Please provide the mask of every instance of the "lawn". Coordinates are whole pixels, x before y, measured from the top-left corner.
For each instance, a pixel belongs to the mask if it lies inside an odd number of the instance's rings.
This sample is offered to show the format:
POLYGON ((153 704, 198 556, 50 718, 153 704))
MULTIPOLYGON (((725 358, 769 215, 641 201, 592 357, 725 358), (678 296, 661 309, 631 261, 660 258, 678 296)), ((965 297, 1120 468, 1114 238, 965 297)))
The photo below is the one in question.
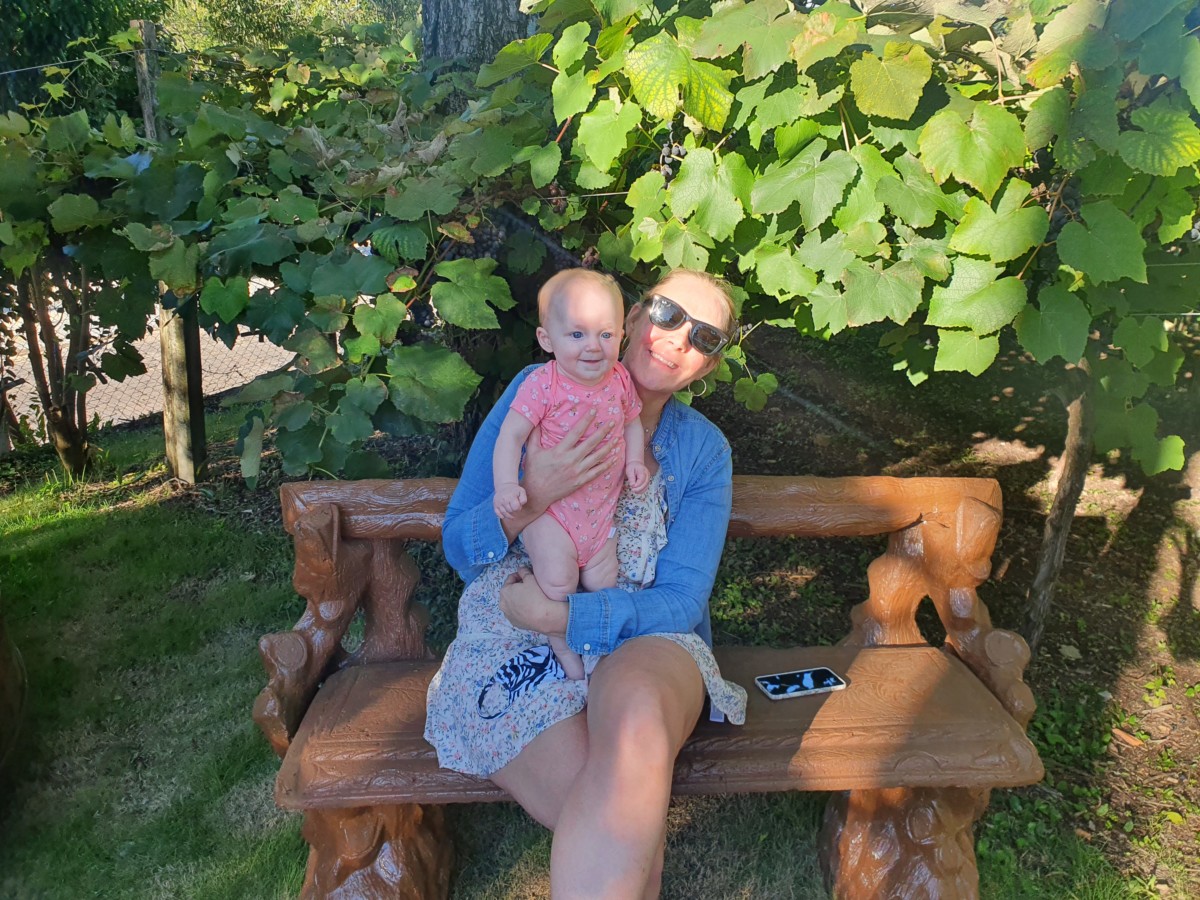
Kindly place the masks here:
MULTIPOLYGON (((48 453, 24 453, 0 462, 0 611, 28 673, 25 714, 18 734, 0 734, 0 753, 12 749, 0 772, 0 897, 295 897, 306 858, 298 817, 275 810, 270 794, 277 761, 250 721, 250 706, 264 679, 255 644, 262 633, 290 627, 304 607, 290 587, 290 546, 279 523, 274 469, 266 467, 265 487, 252 493, 238 480, 233 440, 237 416, 212 416, 213 478, 195 490, 168 481, 154 430, 119 430, 101 436, 106 455, 86 481, 62 481, 48 453)), ((1195 582, 1194 505, 1177 502, 1176 482, 1144 483, 1112 466, 1098 466, 1081 509, 1054 620, 1029 678, 1041 705, 1031 731, 1047 763, 1048 780, 1032 789, 996 792, 978 839, 983 895, 990 898, 1188 896, 1200 889, 1195 836, 1200 814, 1196 760, 1198 612, 1187 604, 1195 582)), ((1012 385, 954 382, 940 394, 918 397, 864 368, 853 354, 764 341, 754 351, 795 361, 780 376, 784 386, 752 429, 732 427, 747 415, 719 396, 705 407, 733 435, 739 472, 995 474, 1005 486, 1008 509, 993 581, 983 592, 999 625, 1020 626, 1022 593, 1036 549, 1059 413, 1027 382, 1014 362, 1012 385)), ((824 797, 799 794, 685 799, 671 807, 665 898, 823 898, 814 845, 824 797)), ((731 542, 713 596, 714 627, 723 643, 832 642, 846 632, 849 607, 865 595, 865 564, 880 551, 877 541, 731 542)), ((451 808, 457 858, 452 895, 461 899, 546 897, 549 837, 511 804, 451 808)), ((420 553, 434 644, 444 645, 453 628, 453 578, 429 547, 420 553)), ((392 454, 397 475, 419 473, 417 454, 392 454)), ((923 616, 922 625, 936 638, 937 623, 923 616)))

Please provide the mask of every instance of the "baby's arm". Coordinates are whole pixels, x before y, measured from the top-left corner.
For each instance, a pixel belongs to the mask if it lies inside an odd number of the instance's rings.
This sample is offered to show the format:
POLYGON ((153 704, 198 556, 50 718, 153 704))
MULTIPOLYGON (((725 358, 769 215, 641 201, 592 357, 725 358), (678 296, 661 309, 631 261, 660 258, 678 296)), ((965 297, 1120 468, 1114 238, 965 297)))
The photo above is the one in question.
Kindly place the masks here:
POLYGON ((625 472, 627 480, 634 491, 640 493, 645 490, 649 483, 649 472, 644 462, 645 446, 644 431, 639 417, 635 416, 626 423, 624 430, 624 435, 626 443, 625 464, 625 472))
POLYGON ((494 506, 497 515, 502 519, 511 517, 524 506, 527 500, 526 493, 518 482, 521 451, 533 428, 532 422, 514 409, 510 409, 503 421, 498 435, 493 454, 494 506))

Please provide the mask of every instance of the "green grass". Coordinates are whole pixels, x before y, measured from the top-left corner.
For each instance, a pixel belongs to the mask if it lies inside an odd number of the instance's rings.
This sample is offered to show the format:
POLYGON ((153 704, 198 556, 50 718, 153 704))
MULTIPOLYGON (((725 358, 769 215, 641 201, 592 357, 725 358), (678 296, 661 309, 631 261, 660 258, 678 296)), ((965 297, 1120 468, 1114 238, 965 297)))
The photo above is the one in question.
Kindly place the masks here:
MULTIPOLYGON (((19 898, 135 897, 272 898, 298 894, 306 856, 297 816, 278 812, 271 799, 277 761, 251 723, 250 706, 265 679, 255 649, 259 635, 292 625, 303 607, 290 588, 291 547, 279 526, 259 527, 238 512, 239 485, 204 488, 233 495, 214 514, 180 500, 164 487, 158 436, 151 431, 111 435, 96 473, 74 484, 55 477, 52 458, 42 454, 6 464, 15 486, 0 495, 0 613, 23 655, 30 684, 27 712, 14 755, 0 774, 0 896, 19 898)), ((823 898, 816 842, 824 795, 778 794, 677 800, 669 813, 665 898, 823 898)), ((847 582, 844 572, 861 572, 879 548, 871 542, 780 541, 738 541, 729 546, 714 595, 713 618, 720 641, 744 643, 832 642, 846 632, 849 601, 862 599, 865 583, 847 582)), ((1059 801, 1036 790, 997 793, 981 828, 980 865, 984 898, 1110 898, 1143 896, 1143 887, 1119 873, 1069 827, 1069 803, 1091 802, 1091 797, 1059 801)), ((449 818, 456 843, 455 898, 514 900, 548 895, 549 836, 512 804, 450 807, 449 818)), ((1068 699, 1045 705, 1032 730, 1051 766, 1092 766, 1100 752, 1104 711, 1068 699)), ((433 604, 433 644, 443 646, 453 632, 454 580, 431 547, 417 553, 426 578, 421 596, 433 604)), ((214 443, 231 439, 238 416, 224 413, 209 425, 214 443)))
POLYGON ((302 880, 304 852, 297 821, 275 810, 270 789, 278 763, 249 720, 250 705, 263 680, 255 649, 257 637, 295 616, 295 601, 287 582, 289 548, 282 534, 258 534, 165 498, 165 491, 144 489, 157 470, 158 443, 143 433, 112 438, 108 457, 91 479, 71 484, 53 476, 27 480, 0 501, 0 612, 24 660, 29 684, 25 719, 0 788, 0 897, 266 897, 295 895, 302 880))

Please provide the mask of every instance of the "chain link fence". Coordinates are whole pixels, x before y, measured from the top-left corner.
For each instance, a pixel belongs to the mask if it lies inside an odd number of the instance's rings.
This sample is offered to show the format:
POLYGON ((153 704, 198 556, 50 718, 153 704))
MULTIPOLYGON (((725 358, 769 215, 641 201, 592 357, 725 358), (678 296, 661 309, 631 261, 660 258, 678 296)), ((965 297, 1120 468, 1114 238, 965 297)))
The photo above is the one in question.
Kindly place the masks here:
MULTIPOLYGON (((98 419, 101 427, 131 422, 161 414, 163 407, 160 339, 157 330, 134 344, 142 356, 146 373, 118 381, 110 379, 95 385, 87 394, 88 418, 98 419)), ((231 348, 201 332, 202 385, 206 398, 242 387, 258 376, 282 367, 295 355, 257 336, 243 334, 231 348)), ((9 391, 8 397, 18 417, 27 417, 34 427, 40 416, 40 402, 27 355, 19 353, 7 370, 7 380, 20 382, 9 391)))

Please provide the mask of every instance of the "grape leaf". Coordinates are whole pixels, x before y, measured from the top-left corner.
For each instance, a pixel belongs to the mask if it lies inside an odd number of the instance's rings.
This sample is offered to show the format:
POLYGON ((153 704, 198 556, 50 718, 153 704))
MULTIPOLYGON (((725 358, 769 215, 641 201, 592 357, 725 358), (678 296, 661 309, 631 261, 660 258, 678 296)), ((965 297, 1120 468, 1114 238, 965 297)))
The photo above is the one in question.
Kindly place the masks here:
POLYGON ((581 117, 575 146, 582 148, 588 159, 602 172, 607 172, 626 147, 629 133, 641 123, 641 111, 637 105, 631 102, 624 102, 619 107, 609 98, 598 102, 593 109, 581 117))
POLYGON ((282 457, 284 471, 290 475, 301 475, 306 473, 309 465, 319 462, 322 458, 322 443, 325 433, 325 426, 320 423, 314 422, 294 431, 277 431, 275 438, 275 445, 282 457))
POLYGON ((51 216, 51 224, 56 232, 65 233, 105 223, 111 220, 111 214, 102 213, 96 199, 88 194, 68 194, 61 195, 47 206, 51 216))
POLYGON ((303 299, 297 294, 284 286, 273 291, 268 288, 257 290, 245 310, 245 322, 247 326, 259 330, 274 343, 282 345, 296 326, 304 319, 305 307, 303 299))
POLYGON ((1145 243, 1135 223, 1108 200, 1082 206, 1080 213, 1087 226, 1076 221, 1070 222, 1061 230, 1057 243, 1060 259, 1069 266, 1085 273, 1092 282, 1098 284, 1127 277, 1141 283, 1146 283, 1145 243))
POLYGON ((916 44, 902 41, 888 41, 882 59, 868 52, 850 65, 850 80, 856 103, 860 111, 866 115, 908 120, 915 110, 925 86, 932 73, 932 61, 923 48, 916 44))
POLYGON ((152 277, 165 283, 168 288, 180 297, 188 296, 197 289, 199 281, 198 266, 200 254, 199 244, 186 244, 181 241, 177 241, 165 250, 152 253, 149 260, 149 270, 152 277))
POLYGON ((983 256, 999 262, 1016 258, 1043 240, 1049 228, 1049 219, 1044 209, 1038 205, 1021 206, 1032 190, 1030 185, 1018 179, 1011 179, 1004 188, 995 211, 980 198, 972 198, 967 202, 964 215, 950 241, 950 248, 959 252, 983 256))
POLYGON ((985 102, 973 102, 971 117, 965 121, 953 108, 944 109, 931 118, 919 135, 919 144, 922 161, 940 185, 950 177, 974 187, 989 201, 1009 171, 1023 162, 1025 153, 1024 136, 1019 120, 1010 112, 985 102))
POLYGON ((259 223, 251 223, 231 228, 216 236, 207 246, 208 260, 221 275, 237 272, 248 272, 256 265, 268 266, 295 255, 296 249, 292 241, 285 237, 278 226, 259 223))
POLYGON ((708 128, 718 130, 723 126, 732 105, 733 96, 727 89, 733 73, 708 63, 695 61, 668 32, 660 31, 647 40, 638 44, 628 52, 623 69, 630 81, 634 94, 649 113, 661 119, 668 120, 674 117, 679 107, 679 97, 682 90, 684 111, 708 128))
POLYGON ((210 277, 205 280, 200 297, 200 308, 206 312, 215 314, 226 323, 232 322, 239 316, 249 303, 249 283, 246 277, 231 277, 226 282, 216 277, 210 277))
POLYGON ((1054 285, 1039 292, 1037 305, 1029 304, 1017 317, 1014 324, 1018 339, 1024 348, 1032 354, 1039 363, 1046 364, 1056 355, 1069 363, 1076 363, 1083 356, 1092 322, 1092 317, 1083 301, 1060 285, 1054 285))
POLYGON ((1181 4, 1185 0, 1114 0, 1108 15, 1107 25, 1119 39, 1126 42, 1134 40, 1181 4))
POLYGON ((895 160, 894 165, 899 177, 887 176, 880 178, 876 188, 877 197, 887 205, 898 218, 914 228, 923 228, 933 224, 939 211, 955 222, 963 216, 965 197, 961 191, 949 195, 937 185, 933 178, 915 157, 907 153, 895 160))
POLYGON ((709 17, 705 19, 691 50, 696 57, 707 59, 728 56, 738 48, 742 48, 742 73, 745 80, 754 81, 776 70, 789 59, 791 42, 800 32, 805 19, 792 10, 789 0, 752 0, 748 3, 736 3, 719 8, 709 17))
POLYGON ((928 237, 913 229, 900 223, 895 223, 896 239, 894 245, 899 248, 899 259, 912 261, 926 278, 938 282, 946 280, 951 274, 950 258, 947 253, 948 238, 944 232, 950 230, 948 226, 940 237, 928 237))
POLYGON ((764 291, 781 299, 800 295, 805 296, 816 287, 817 279, 812 270, 803 265, 788 247, 776 245, 766 245, 758 249, 755 255, 755 270, 758 280, 764 291))
POLYGON ((338 365, 337 354, 328 337, 311 325, 304 325, 283 344, 285 349, 292 350, 298 354, 298 363, 301 370, 309 374, 316 374, 338 365))
POLYGON ((861 325, 886 319, 902 324, 908 320, 921 304, 921 294, 925 279, 911 261, 901 261, 885 269, 876 268, 856 259, 847 267, 842 276, 849 325, 861 325))
POLYGON ((552 142, 541 147, 529 146, 520 149, 514 158, 514 163, 529 162, 531 171, 531 180, 535 188, 543 188, 555 180, 561 165, 562 151, 559 144, 552 142))
POLYGON ((296 431, 308 424, 315 408, 313 402, 306 400, 298 400, 276 408, 273 420, 276 427, 289 431, 296 431))
POLYGON ((553 81, 551 90, 555 120, 560 123, 587 109, 595 95, 595 87, 589 79, 585 69, 572 74, 560 71, 553 81))
POLYGON ((487 87, 496 84, 529 67, 537 64, 554 40, 554 35, 548 32, 544 32, 525 39, 513 41, 502 48, 492 62, 484 64, 480 69, 475 83, 479 87, 487 87))
POLYGON ((711 238, 702 230, 690 228, 685 224, 672 220, 665 224, 661 233, 663 258, 671 268, 683 267, 706 271, 709 257, 707 248, 712 246, 711 238))
POLYGON ((294 221, 309 222, 317 218, 318 212, 316 201, 312 198, 303 196, 298 187, 290 186, 279 192, 278 197, 268 201, 267 207, 268 215, 275 222, 286 225, 291 225, 294 221))
POLYGON ((1124 352, 1125 358, 1136 367, 1141 368, 1149 364, 1157 352, 1165 352, 1168 348, 1168 338, 1163 326, 1163 320, 1156 317, 1146 317, 1139 322, 1135 317, 1124 317, 1118 324, 1112 336, 1113 344, 1124 352))
POLYGON ((344 396, 339 402, 336 410, 326 417, 325 423, 331 435, 337 442, 348 446, 368 439, 374 435, 375 429, 371 417, 350 400, 348 396, 344 396))
POLYGON ((819 9, 805 17, 802 29, 792 42, 790 50, 799 71, 803 73, 816 63, 835 56, 859 39, 861 26, 859 17, 851 18, 836 15, 829 10, 819 9))
POLYGON ((392 265, 379 255, 364 256, 356 252, 352 252, 340 259, 327 258, 313 270, 309 289, 314 296, 338 296, 352 301, 361 294, 380 294, 387 291, 387 276, 392 272, 392 265))
POLYGON ((397 224, 378 228, 370 234, 371 247, 392 265, 399 265, 402 260, 411 261, 423 261, 430 241, 424 229, 414 224, 397 224))
POLYGON ((754 412, 761 411, 765 406, 768 397, 778 389, 778 380, 772 373, 764 373, 757 378, 743 377, 738 379, 734 385, 734 397, 736 401, 744 404, 748 410, 754 412))
POLYGON ((996 278, 1002 270, 990 263, 964 256, 957 258, 949 286, 935 287, 932 294, 927 320, 928 324, 944 327, 966 327, 979 334, 991 334, 1009 323, 1026 305, 1026 287, 1020 280, 1014 277, 996 278))
POLYGON ((355 328, 361 335, 371 335, 381 344, 388 344, 395 340, 397 330, 407 315, 407 307, 400 300, 389 294, 379 294, 372 303, 362 303, 355 307, 353 319, 355 328))
POLYGON ((991 365, 999 351, 999 343, 997 335, 979 336, 970 331, 939 330, 939 337, 934 367, 936 371, 966 371, 977 376, 981 374, 991 365))
POLYGON ((1121 133, 1118 140, 1118 150, 1122 159, 1135 170, 1161 176, 1173 175, 1179 168, 1200 159, 1200 131, 1192 121, 1189 113, 1165 100, 1159 100, 1150 106, 1135 109, 1131 115, 1132 122, 1140 131, 1131 130, 1121 133))
POLYGON ((682 220, 691 217, 696 225, 707 231, 714 240, 722 240, 732 235, 737 224, 745 216, 741 198, 749 194, 752 176, 740 155, 732 154, 724 160, 718 160, 713 152, 706 148, 697 148, 690 152, 680 166, 679 172, 668 190, 668 202, 673 214, 682 220))
POLYGON ((385 201, 385 211, 397 219, 408 221, 424 218, 427 213, 432 213, 437 216, 444 216, 454 210, 457 205, 459 190, 439 178, 405 180, 394 194, 389 193, 385 201))
POLYGON ((431 290, 431 299, 438 312, 447 323, 466 328, 499 328, 499 323, 489 304, 503 310, 511 308, 514 304, 508 284, 504 279, 493 275, 497 262, 491 259, 460 259, 436 264, 434 272, 446 281, 435 283, 431 290))
POLYGON ((445 423, 460 420, 466 403, 482 380, 459 355, 442 346, 429 343, 423 343, 410 346, 395 346, 389 353, 387 371, 391 377, 389 395, 392 403, 399 411, 428 422, 445 423))
POLYGON ((587 39, 590 33, 591 27, 588 22, 577 22, 564 29, 552 52, 552 58, 555 65, 562 71, 567 71, 583 58, 588 48, 587 39))
POLYGON ((814 230, 807 234, 798 250, 796 260, 809 269, 820 271, 827 282, 838 282, 844 270, 856 256, 846 248, 846 235, 839 231, 832 234, 828 239, 822 240, 819 232, 814 230))
POLYGON ((758 214, 781 213, 794 203, 799 203, 806 230, 815 229, 829 217, 858 171, 858 165, 849 154, 838 149, 822 159, 822 155, 829 145, 819 138, 786 163, 772 165, 756 181, 751 193, 753 209, 758 214))
POLYGON ((1064 87, 1057 85, 1037 98, 1031 106, 1024 122, 1026 149, 1032 152, 1050 144, 1054 138, 1066 132, 1070 105, 1070 95, 1064 87))

